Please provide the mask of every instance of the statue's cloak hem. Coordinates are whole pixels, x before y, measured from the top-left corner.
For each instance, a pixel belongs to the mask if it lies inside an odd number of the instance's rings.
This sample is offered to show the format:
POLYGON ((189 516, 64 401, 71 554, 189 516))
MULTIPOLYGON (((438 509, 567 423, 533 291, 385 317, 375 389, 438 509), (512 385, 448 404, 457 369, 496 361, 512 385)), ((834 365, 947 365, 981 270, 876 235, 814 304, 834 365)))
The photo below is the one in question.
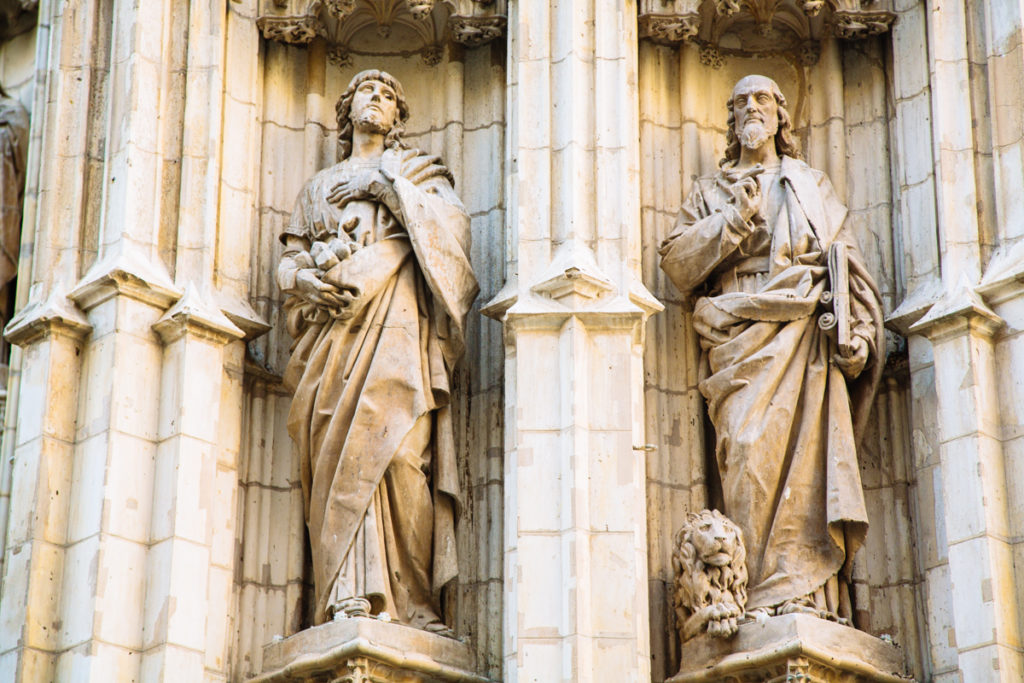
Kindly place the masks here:
MULTIPOLYGON (((432 418, 431 486, 434 506, 432 597, 438 604, 441 590, 457 573, 454 527, 460 501, 449 393, 449 373, 464 350, 464 320, 479 289, 468 259, 470 221, 452 188, 448 172, 437 159, 412 150, 385 151, 380 166, 392 176, 407 235, 370 244, 349 260, 372 261, 376 271, 356 302, 363 309, 349 320, 303 323, 301 309, 309 307, 293 300, 286 304, 290 327, 297 338, 283 381, 295 391, 287 425, 299 454, 306 521, 311 535, 317 624, 326 620, 331 589, 382 478, 419 418, 432 418)), ((331 212, 325 206, 327 170, 310 180, 301 194, 288 232, 310 238, 309 230, 331 212)))
MULTIPOLYGON (((848 382, 830 358, 837 348, 817 326, 820 296, 827 285, 827 267, 795 263, 786 268, 770 270, 767 283, 756 294, 738 293, 699 298, 694 308, 694 324, 700 336, 709 374, 699 384, 718 432, 717 457, 722 476, 726 513, 744 528, 751 587, 748 608, 770 607, 813 593, 841 570, 848 576, 854 554, 863 543, 868 524, 855 447, 863 436, 883 367, 884 333, 879 293, 854 247, 849 250, 850 285, 855 330, 870 346, 869 364, 857 380, 848 382), (753 520, 750 525, 739 523, 743 516, 753 520)), ((833 241, 853 242, 841 230, 847 213, 824 174, 791 157, 783 157, 780 172, 788 221, 807 221, 824 254, 833 241)), ((695 274, 691 263, 675 255, 693 247, 680 243, 690 236, 677 230, 662 247, 663 267, 680 289, 688 292, 706 280, 706 273, 695 274)), ((725 208, 727 200, 714 179, 699 179, 686 205, 695 220, 704 219, 725 208)))

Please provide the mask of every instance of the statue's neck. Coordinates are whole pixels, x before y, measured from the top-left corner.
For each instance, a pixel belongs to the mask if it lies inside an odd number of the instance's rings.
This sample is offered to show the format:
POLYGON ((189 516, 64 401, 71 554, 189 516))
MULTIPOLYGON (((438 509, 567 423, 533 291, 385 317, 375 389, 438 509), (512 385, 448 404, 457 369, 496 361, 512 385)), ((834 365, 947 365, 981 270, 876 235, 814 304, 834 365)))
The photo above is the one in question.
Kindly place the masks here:
POLYGON ((775 148, 774 139, 771 140, 757 148, 742 146, 740 156, 735 167, 736 170, 745 170, 759 164, 767 168, 778 166, 780 162, 780 159, 775 148))
POLYGON ((382 155, 384 151, 384 142, 385 136, 381 134, 362 131, 357 128, 353 132, 351 158, 365 160, 379 159, 382 155))

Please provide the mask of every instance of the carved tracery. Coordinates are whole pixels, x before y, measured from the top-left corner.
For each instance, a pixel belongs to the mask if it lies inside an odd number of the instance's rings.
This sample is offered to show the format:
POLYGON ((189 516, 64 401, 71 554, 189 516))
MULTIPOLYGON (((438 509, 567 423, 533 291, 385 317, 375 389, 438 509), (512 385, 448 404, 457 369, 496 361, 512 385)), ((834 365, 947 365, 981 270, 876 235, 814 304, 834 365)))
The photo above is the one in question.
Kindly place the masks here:
POLYGON ((453 41, 473 48, 503 36, 507 20, 507 0, 261 0, 258 24, 265 38, 293 44, 307 44, 317 37, 325 38, 331 46, 332 54, 345 55, 359 49, 358 42, 364 35, 387 39, 394 35, 402 37, 395 42, 402 52, 419 53, 428 64, 438 64, 446 42, 453 41))
POLYGON ((817 46, 826 36, 833 35, 842 39, 860 39, 888 31, 896 15, 891 11, 890 0, 639 0, 639 37, 661 44, 677 45, 685 41, 690 41, 716 54, 763 54, 790 52, 798 54, 803 62, 815 58, 818 52, 817 46))

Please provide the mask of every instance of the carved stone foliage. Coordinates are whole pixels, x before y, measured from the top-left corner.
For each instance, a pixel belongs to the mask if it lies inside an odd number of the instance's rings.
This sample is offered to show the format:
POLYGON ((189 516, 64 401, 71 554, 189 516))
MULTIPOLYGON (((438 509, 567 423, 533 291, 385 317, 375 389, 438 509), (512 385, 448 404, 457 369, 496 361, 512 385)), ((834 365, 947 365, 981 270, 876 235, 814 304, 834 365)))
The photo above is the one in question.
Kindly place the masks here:
POLYGON ((713 48, 719 55, 761 55, 785 52, 796 53, 803 63, 817 59, 818 45, 824 37, 831 34, 843 39, 861 39, 888 31, 896 17, 889 6, 891 0, 639 0, 639 36, 660 44, 676 45, 689 40, 705 48, 713 48))
POLYGON ((307 44, 318 36, 328 40, 333 62, 343 63, 349 53, 363 51, 379 51, 381 40, 386 42, 400 52, 419 53, 427 65, 435 65, 441 62, 445 46, 450 40, 473 48, 503 37, 507 19, 507 0, 261 0, 258 24, 265 38, 293 44, 307 44))

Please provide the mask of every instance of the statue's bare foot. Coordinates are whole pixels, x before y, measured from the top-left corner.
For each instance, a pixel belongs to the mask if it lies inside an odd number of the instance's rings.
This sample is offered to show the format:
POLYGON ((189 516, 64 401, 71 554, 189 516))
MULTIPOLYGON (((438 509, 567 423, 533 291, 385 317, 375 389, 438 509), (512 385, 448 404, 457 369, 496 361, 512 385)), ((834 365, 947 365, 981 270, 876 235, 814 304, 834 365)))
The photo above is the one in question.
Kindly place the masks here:
POLYGON ((423 627, 425 631, 446 637, 454 639, 456 638, 455 631, 440 621, 432 622, 423 627))

